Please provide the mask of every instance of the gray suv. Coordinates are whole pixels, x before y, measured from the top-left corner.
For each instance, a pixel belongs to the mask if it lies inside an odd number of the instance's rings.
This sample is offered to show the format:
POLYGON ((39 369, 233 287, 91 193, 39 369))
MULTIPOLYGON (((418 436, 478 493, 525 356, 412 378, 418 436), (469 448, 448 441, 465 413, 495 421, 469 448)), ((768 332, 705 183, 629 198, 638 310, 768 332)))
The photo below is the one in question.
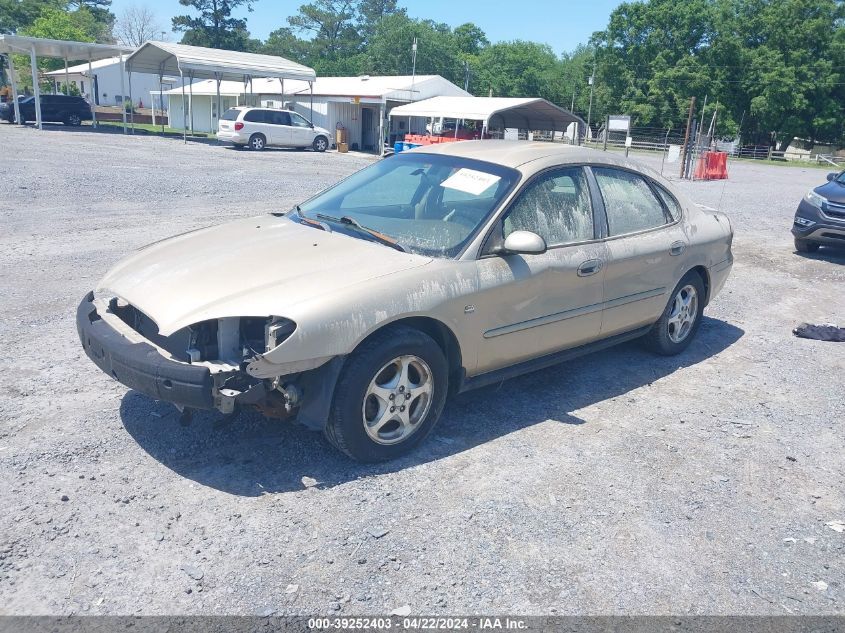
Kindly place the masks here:
POLYGON ((827 174, 827 183, 809 191, 800 202, 795 214, 792 230, 797 252, 808 253, 817 251, 820 245, 841 246, 845 247, 845 171, 827 174))

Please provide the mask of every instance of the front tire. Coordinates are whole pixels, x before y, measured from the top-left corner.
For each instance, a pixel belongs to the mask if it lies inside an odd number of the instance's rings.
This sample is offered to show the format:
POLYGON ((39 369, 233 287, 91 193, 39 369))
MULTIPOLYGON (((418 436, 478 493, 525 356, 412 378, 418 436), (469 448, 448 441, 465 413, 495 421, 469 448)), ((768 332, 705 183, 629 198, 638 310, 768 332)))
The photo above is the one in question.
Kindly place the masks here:
POLYGON ((645 344, 652 351, 660 355, 669 356, 679 354, 687 348, 699 329, 703 313, 704 304, 706 299, 704 282, 698 272, 690 271, 681 280, 672 292, 671 297, 661 317, 644 337, 645 344))
POLYGON ((411 451, 431 432, 442 412, 448 388, 448 364, 442 350, 432 338, 416 329, 403 326, 393 326, 378 332, 363 343, 346 361, 334 394, 331 412, 324 434, 331 444, 354 459, 366 462, 375 462, 393 459, 411 451))
POLYGON ((319 152, 325 152, 328 147, 328 139, 324 136, 319 136, 314 139, 312 146, 313 146, 314 151, 319 152))
POLYGON ((815 242, 800 239, 796 238, 794 241, 795 250, 800 253, 813 253, 819 250, 820 244, 815 242))
POLYGON ((266 145, 266 137, 262 134, 255 133, 251 136, 249 140, 248 144, 251 150, 257 151, 261 151, 265 149, 266 145))
POLYGON ((81 126, 81 119, 79 115, 75 114, 71 114, 66 117, 65 124, 69 126, 76 127, 81 126))

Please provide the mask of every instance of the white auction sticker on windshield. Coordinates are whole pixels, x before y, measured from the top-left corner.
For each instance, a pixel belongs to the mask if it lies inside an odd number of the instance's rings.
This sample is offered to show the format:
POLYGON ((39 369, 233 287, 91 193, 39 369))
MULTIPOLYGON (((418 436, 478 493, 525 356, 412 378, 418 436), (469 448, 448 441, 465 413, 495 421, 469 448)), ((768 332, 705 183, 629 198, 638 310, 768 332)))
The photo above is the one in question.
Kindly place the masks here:
POLYGON ((461 168, 451 176, 441 183, 442 187, 456 190, 474 195, 479 195, 500 180, 500 176, 487 173, 466 168, 461 168))

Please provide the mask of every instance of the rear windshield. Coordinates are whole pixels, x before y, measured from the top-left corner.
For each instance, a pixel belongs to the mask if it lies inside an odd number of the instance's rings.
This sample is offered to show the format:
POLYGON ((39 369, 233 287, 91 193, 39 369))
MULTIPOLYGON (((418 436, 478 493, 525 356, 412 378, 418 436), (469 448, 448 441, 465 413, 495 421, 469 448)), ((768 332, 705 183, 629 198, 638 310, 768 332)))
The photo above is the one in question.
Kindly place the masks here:
POLYGON ((241 110, 235 109, 229 109, 223 114, 222 119, 227 120, 236 120, 241 110))

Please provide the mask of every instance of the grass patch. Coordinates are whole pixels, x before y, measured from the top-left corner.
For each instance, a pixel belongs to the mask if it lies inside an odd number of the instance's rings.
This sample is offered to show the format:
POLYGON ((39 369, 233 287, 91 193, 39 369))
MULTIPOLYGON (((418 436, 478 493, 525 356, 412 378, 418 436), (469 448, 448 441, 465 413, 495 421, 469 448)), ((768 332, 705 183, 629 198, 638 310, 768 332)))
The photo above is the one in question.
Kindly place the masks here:
MULTIPOLYGON (((134 127, 136 132, 140 130, 146 133, 169 136, 182 136, 185 130, 178 128, 172 128, 165 125, 163 133, 161 125, 156 125, 140 123, 135 123, 132 127, 127 120, 127 129, 134 127)), ((122 128, 123 124, 122 121, 98 121, 98 126, 106 126, 122 128)), ((191 133, 189 129, 186 133, 190 136, 205 138, 215 138, 214 134, 199 132, 191 133)))

